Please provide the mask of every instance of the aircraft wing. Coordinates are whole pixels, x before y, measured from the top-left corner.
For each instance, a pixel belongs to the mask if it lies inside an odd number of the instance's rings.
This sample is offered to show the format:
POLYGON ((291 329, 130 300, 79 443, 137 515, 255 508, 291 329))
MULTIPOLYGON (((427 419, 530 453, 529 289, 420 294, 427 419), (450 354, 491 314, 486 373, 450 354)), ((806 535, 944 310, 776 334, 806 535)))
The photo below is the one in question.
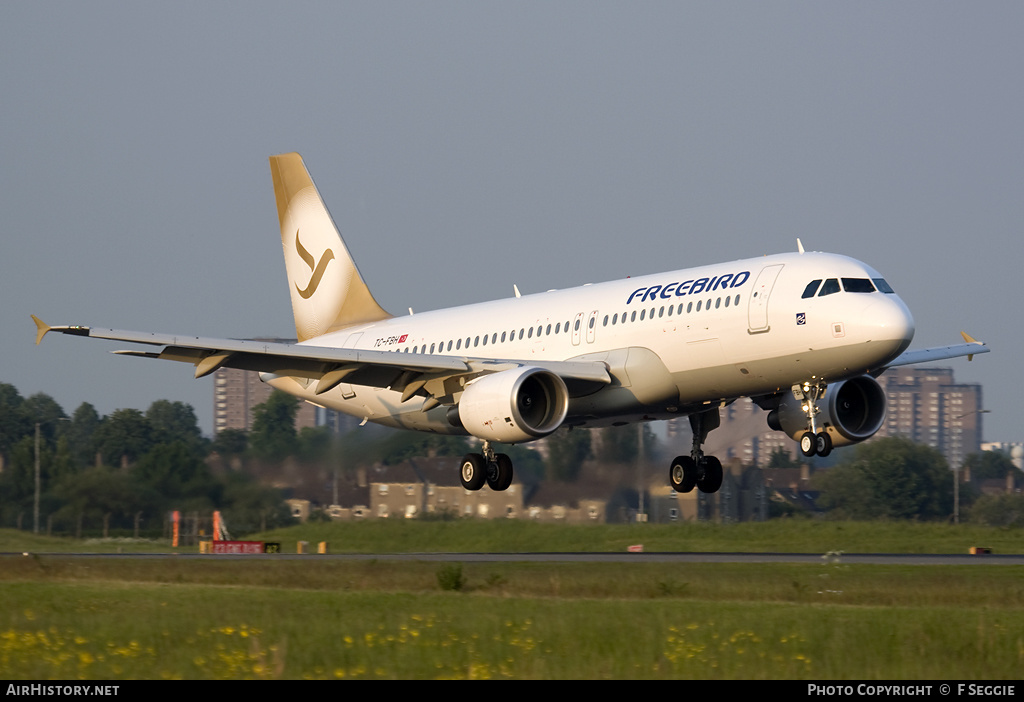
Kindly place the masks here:
POLYGON ((975 354, 987 353, 991 350, 982 342, 977 341, 965 333, 960 332, 966 343, 918 350, 906 351, 891 362, 887 367, 902 366, 967 356, 970 361, 975 354))
POLYGON ((192 363, 195 367, 195 378, 204 377, 222 367, 318 379, 317 394, 328 391, 342 382, 403 391, 403 401, 421 392, 428 383, 453 377, 481 375, 523 366, 544 368, 560 376, 572 394, 590 392, 612 381, 607 366, 600 361, 539 361, 501 360, 460 356, 402 353, 373 350, 329 347, 273 341, 209 338, 75 326, 49 326, 33 315, 37 330, 36 344, 50 331, 73 335, 163 347, 158 351, 127 350, 113 352, 119 354, 192 363))

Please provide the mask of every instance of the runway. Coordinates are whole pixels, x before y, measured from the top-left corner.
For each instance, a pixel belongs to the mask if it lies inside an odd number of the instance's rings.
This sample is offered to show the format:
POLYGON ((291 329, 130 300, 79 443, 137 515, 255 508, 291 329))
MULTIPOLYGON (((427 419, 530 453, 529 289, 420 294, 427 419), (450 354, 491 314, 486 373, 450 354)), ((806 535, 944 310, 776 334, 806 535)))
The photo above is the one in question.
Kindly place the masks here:
POLYGON ((367 553, 290 554, 286 553, 259 554, 140 553, 66 553, 48 552, 32 553, 6 552, 0 556, 19 556, 100 559, 171 559, 247 560, 374 561, 467 562, 481 563, 494 562, 553 563, 691 563, 721 563, 740 564, 771 563, 907 565, 969 565, 973 566, 1012 565, 1024 565, 1024 554, 995 555, 937 554, 832 553, 828 554, 778 553, 676 552, 560 553, 367 553))

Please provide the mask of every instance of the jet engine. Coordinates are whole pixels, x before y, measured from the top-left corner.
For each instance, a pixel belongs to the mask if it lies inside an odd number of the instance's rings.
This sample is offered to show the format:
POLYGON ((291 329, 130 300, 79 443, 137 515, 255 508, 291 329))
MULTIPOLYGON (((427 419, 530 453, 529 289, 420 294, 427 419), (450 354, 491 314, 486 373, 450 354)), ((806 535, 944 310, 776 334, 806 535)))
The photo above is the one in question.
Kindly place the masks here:
POLYGON ((455 412, 450 412, 449 421, 464 428, 472 435, 482 439, 503 443, 515 443, 541 438, 555 431, 561 424, 567 413, 569 396, 564 382, 559 376, 545 369, 526 367, 503 371, 479 377, 465 387, 455 412))
MULTIPOLYGON (((830 385, 817 403, 818 411, 815 422, 819 430, 827 431, 834 446, 842 446, 862 441, 874 435, 882 426, 886 411, 885 393, 876 380, 869 376, 862 376, 830 385)), ((810 429, 807 411, 803 408, 804 401, 797 400, 792 394, 786 394, 780 400, 776 408, 769 413, 767 420, 773 430, 782 431, 794 439, 799 441, 802 434, 810 429)))

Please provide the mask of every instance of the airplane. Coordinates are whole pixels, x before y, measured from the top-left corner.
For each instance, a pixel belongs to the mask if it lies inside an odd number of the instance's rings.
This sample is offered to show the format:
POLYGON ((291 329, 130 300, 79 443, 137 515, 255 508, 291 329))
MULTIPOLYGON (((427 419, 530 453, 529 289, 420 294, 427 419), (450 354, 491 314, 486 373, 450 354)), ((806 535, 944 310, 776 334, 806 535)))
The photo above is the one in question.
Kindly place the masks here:
POLYGON ((37 345, 49 331, 163 348, 113 353, 193 363, 197 379, 225 367, 259 372, 263 382, 312 403, 386 426, 442 434, 470 435, 482 440, 481 450, 464 455, 458 470, 466 490, 507 490, 515 473, 508 455, 494 452, 491 443, 517 444, 547 437, 562 427, 589 428, 687 416, 694 434, 690 452, 671 461, 668 482, 677 492, 717 492, 724 478, 721 460, 702 451, 709 432, 720 426, 720 408, 746 396, 767 412, 767 425, 796 439, 804 456, 827 456, 833 448, 866 440, 882 427, 887 404, 877 378, 886 368, 986 353, 990 348, 962 332, 964 343, 907 352, 916 328, 910 311, 878 271, 861 262, 841 255, 805 251, 798 239, 798 251, 525 295, 463 306, 400 316, 391 315, 377 304, 298 153, 269 157, 297 338, 297 343, 208 338, 74 326, 48 326, 34 315, 37 345))

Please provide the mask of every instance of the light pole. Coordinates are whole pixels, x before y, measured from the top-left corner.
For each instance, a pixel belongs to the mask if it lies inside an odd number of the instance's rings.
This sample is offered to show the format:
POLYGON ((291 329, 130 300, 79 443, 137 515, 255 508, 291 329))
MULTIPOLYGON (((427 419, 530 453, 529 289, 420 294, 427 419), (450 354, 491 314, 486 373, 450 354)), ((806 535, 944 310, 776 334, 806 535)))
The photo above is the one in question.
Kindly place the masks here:
POLYGON ((35 422, 35 443, 34 480, 34 498, 33 521, 33 533, 38 535, 39 529, 39 515, 40 493, 41 482, 40 469, 40 422, 35 422))
MULTIPOLYGON (((954 524, 959 525, 959 482, 960 484, 959 474, 963 464, 954 467, 953 471, 954 477, 954 524)), ((954 421, 976 414, 990 413, 990 410, 976 410, 954 417, 954 421)))

